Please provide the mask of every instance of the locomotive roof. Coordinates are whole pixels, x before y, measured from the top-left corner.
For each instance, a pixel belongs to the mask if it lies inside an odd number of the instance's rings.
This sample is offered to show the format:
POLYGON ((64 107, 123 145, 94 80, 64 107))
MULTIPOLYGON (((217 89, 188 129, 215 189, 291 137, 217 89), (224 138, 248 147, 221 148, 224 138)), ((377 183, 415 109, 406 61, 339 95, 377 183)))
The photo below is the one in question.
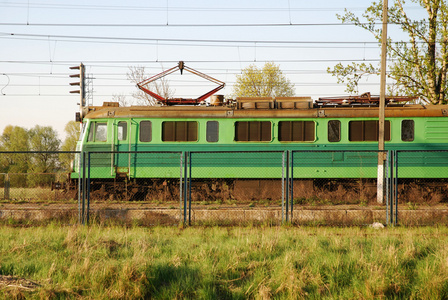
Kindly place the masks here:
MULTIPOLYGON (((215 106, 142 106, 120 107, 116 104, 108 103, 102 106, 89 107, 89 113, 84 117, 90 119, 113 118, 218 118, 320 118, 351 118, 355 117, 378 118, 379 111, 378 107, 318 107, 299 109, 282 109, 272 108, 242 109, 237 107, 215 106)), ((389 106, 385 108, 385 117, 440 117, 448 115, 448 105, 403 105, 401 106, 389 106)))

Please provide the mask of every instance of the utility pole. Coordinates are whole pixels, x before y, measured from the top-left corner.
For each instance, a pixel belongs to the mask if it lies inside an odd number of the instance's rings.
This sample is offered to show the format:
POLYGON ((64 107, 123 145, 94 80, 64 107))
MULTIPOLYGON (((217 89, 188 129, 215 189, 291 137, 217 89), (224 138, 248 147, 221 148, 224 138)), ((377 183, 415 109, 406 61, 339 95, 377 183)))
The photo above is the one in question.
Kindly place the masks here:
POLYGON ((378 150, 379 150, 378 157, 378 166, 377 189, 377 201, 380 205, 384 203, 384 164, 385 158, 384 153, 385 123, 385 110, 386 76, 386 70, 387 48, 387 34, 388 12, 388 0, 383 0, 382 34, 381 47, 382 52, 381 53, 380 93, 379 110, 379 123, 378 150))

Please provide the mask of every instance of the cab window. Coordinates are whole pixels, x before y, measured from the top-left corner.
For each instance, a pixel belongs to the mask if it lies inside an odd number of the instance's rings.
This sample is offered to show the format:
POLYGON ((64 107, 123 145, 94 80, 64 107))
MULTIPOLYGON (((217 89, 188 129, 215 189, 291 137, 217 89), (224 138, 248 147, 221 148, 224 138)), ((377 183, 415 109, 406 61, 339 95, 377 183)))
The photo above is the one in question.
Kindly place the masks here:
POLYGON ((88 141, 91 142, 106 142, 107 140, 107 123, 99 122, 93 122, 90 127, 88 141))
POLYGON ((123 141, 127 140, 127 122, 122 121, 118 123, 117 128, 117 137, 119 141, 123 141))

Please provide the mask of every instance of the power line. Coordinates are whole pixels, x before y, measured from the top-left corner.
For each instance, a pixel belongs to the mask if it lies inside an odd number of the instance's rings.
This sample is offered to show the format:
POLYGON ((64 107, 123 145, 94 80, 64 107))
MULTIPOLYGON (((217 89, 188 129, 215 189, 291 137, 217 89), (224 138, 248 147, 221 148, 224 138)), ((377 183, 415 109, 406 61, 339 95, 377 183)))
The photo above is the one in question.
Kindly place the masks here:
MULTIPOLYGON (((107 41, 103 40, 99 41, 89 40, 88 41, 57 38, 50 38, 48 39, 40 38, 20 37, 12 36, 1 36, 0 34, 0 39, 12 39, 17 40, 38 41, 42 41, 46 43, 50 42, 59 42, 82 43, 111 44, 138 45, 168 46, 195 47, 213 47, 226 48, 224 47, 233 48, 252 48, 256 46, 251 44, 243 45, 227 45, 223 44, 219 45, 213 44, 193 44, 185 43, 163 42, 156 41, 142 42, 134 42, 128 41, 124 42, 118 41, 107 41)), ((323 44, 309 45, 273 45, 257 44, 256 47, 259 48, 292 49, 377 49, 377 46, 361 45, 362 46, 350 45, 345 46, 343 45, 333 45, 327 46, 323 44)), ((363 41, 358 43, 363 44, 363 41)))
MULTIPOLYGON (((311 59, 296 60, 292 59, 286 60, 188 60, 187 63, 213 63, 217 64, 222 63, 255 63, 277 62, 302 63, 330 62, 351 62, 358 61, 375 62, 381 59, 366 59, 362 58, 358 59, 353 58, 353 59, 311 59)), ((90 64, 127 64, 164 63, 176 64, 180 61, 176 60, 119 60, 111 61, 107 60, 103 61, 97 60, 83 60, 83 63, 90 64)), ((70 64, 79 63, 79 61, 73 61, 69 60, 65 61, 56 61, 32 60, 0 60, 0 63, 39 64, 46 64, 50 65, 53 64, 66 65, 70 64)))
MULTIPOLYGON (((346 22, 330 23, 325 22, 321 23, 295 23, 291 22, 279 23, 167 23, 94 23, 41 23, 19 22, 0 22, 0 26, 14 26, 37 27, 163 27, 167 28, 170 27, 297 27, 320 26, 345 26, 374 25, 381 26, 382 22, 368 23, 365 22, 355 23, 346 22)), ((388 25, 396 25, 401 26, 401 23, 389 22, 388 25)), ((436 22, 441 24, 445 21, 438 21, 436 22)), ((424 20, 423 23, 429 23, 429 21, 424 20)))
MULTIPOLYGON (((113 27, 293 27, 316 26, 355 26, 358 24, 350 23, 247 23, 227 24, 223 23, 219 24, 214 23, 202 24, 193 23, 191 24, 186 23, 184 24, 140 24, 118 23, 28 23, 6 22, 0 22, 0 26, 19 26, 34 27, 32 26, 41 27, 113 27)), ((381 25, 381 23, 373 23, 376 25, 381 25)), ((359 23, 365 25, 368 23, 359 23)), ((394 25, 394 23, 389 23, 390 25, 394 25)))
MULTIPOLYGON (((264 11, 268 12, 275 11, 332 11, 342 11, 345 7, 329 7, 325 8, 317 7, 245 7, 228 7, 224 6, 210 7, 203 7, 205 6, 195 7, 169 6, 136 6, 98 5, 62 4, 50 3, 52 4, 42 3, 36 3, 22 2, 12 3, 9 2, 5 3, 0 3, 0 6, 7 7, 19 7, 49 9, 63 9, 96 10, 102 10, 100 11, 108 10, 115 11, 113 10, 126 11, 168 11, 173 12, 178 11, 182 12, 187 11, 215 11, 222 12, 235 11, 239 12, 244 11, 264 11)), ((365 10, 365 7, 353 7, 347 9, 354 10, 365 10)), ((408 6, 407 9, 422 9, 418 6, 408 6)))
POLYGON ((56 35, 34 34, 14 33, 10 33, 0 32, 0 35, 6 36, 31 37, 38 37, 47 39, 50 38, 60 38, 96 40, 109 40, 132 41, 148 41, 179 42, 204 43, 230 43, 251 44, 255 45, 262 44, 378 44, 378 41, 306 41, 266 40, 228 40, 224 39, 220 40, 204 39, 185 39, 163 38, 148 38, 126 37, 116 37, 94 36, 86 36, 56 35))

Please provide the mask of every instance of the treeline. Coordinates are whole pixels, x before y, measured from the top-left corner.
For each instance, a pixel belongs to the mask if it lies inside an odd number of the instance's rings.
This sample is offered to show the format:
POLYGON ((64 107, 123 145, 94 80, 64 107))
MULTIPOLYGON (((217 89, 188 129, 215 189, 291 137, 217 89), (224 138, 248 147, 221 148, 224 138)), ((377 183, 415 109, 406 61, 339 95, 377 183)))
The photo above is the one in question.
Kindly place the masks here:
MULTIPOLYGON (((10 125, 6 126, 0 138, 0 173, 8 174, 11 186, 24 187, 48 185, 55 180, 55 173, 70 172, 70 163, 74 157, 74 154, 62 153, 57 153, 60 151, 74 151, 76 147, 76 143, 79 133, 79 124, 71 120, 65 127, 66 138, 63 143, 59 138, 56 131, 51 126, 43 126, 37 125, 30 129, 10 125), (36 153, 3 153, 6 152, 19 152, 21 151, 30 151, 36 153)), ((0 184, 3 184, 6 176, 0 176, 0 184)))

